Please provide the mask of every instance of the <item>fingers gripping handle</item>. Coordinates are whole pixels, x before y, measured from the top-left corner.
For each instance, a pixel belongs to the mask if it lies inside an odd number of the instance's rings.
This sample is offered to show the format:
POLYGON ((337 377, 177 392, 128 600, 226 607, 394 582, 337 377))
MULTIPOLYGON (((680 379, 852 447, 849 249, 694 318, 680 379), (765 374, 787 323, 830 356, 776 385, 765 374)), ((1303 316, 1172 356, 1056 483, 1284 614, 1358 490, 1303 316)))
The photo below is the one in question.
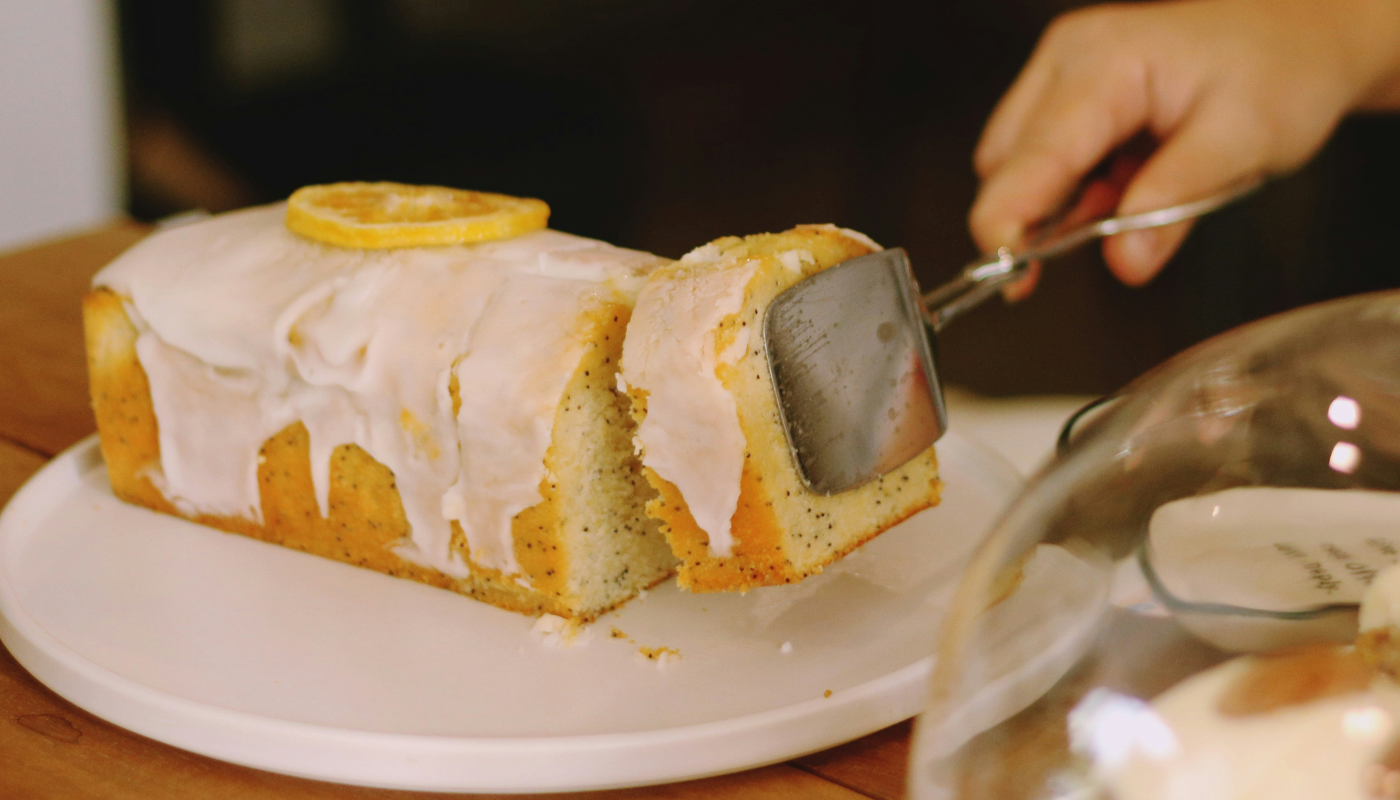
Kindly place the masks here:
POLYGON ((1253 192, 1263 183, 1256 178, 1235 185, 1223 191, 1195 201, 1137 214, 1102 218, 1066 229, 1055 221, 1043 226, 1040 233, 1025 250, 1013 254, 1009 248, 1000 248, 995 255, 968 264, 954 279, 922 296, 926 321, 937 333, 955 317, 976 306, 995 293, 1004 284, 1021 276, 1031 263, 1055 257, 1091 240, 1122 233, 1174 224, 1210 213, 1253 192))

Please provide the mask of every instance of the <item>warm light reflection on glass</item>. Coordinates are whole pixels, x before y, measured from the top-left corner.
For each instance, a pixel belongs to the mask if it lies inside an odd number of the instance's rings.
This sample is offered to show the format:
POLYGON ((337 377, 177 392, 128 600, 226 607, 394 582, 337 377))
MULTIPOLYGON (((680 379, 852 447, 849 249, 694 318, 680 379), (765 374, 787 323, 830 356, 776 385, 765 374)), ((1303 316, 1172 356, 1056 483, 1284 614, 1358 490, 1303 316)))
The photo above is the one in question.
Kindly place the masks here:
POLYGON ((1361 415, 1361 410, 1357 401, 1349 397, 1343 396, 1338 396, 1330 404, 1327 414, 1329 420, 1338 427, 1347 430, 1354 430, 1358 426, 1361 415))
POLYGON ((1144 755, 1157 760, 1166 760, 1176 756, 1179 749, 1175 734, 1165 720, 1146 702, 1140 699, 1101 688, 1089 692, 1069 714, 1069 731, 1072 750, 1088 757, 1100 768, 1108 772, 1117 771, 1132 755, 1144 755))
POLYGON ((1345 474, 1352 474, 1358 466, 1361 459, 1361 451, 1356 445, 1348 442, 1339 442, 1334 446, 1329 459, 1329 465, 1333 470, 1345 474))
POLYGON ((1378 741, 1388 738, 1394 723, 1389 713, 1379 707, 1367 706, 1348 710, 1344 713, 1342 721, 1343 734, 1348 738, 1364 743, 1378 741))

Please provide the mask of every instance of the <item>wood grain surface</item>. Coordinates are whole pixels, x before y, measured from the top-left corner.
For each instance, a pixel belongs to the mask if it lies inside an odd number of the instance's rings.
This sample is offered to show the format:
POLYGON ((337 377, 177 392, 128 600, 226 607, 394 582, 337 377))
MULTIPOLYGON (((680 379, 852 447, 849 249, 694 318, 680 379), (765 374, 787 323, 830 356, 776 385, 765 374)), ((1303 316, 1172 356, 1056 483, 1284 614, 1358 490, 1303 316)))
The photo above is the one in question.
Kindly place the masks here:
POLYGON ((0 257, 0 436, 50 456, 95 430, 88 400, 79 300, 98 269, 145 235, 147 227, 123 221, 100 231, 54 242, 0 257))
MULTIPOLYGON (((155 742, 93 717, 52 693, 24 671, 8 652, 0 647, 0 797, 33 800, 212 798, 351 799, 468 797, 472 796, 368 789, 294 778, 225 763, 155 742)), ((94 430, 87 397, 79 302, 95 271, 146 234, 147 228, 124 220, 94 232, 0 256, 0 505, 51 457, 94 430)), ((910 726, 904 723, 836 748, 790 762, 726 776, 660 786, 572 795, 593 800, 740 798, 758 800, 842 800, 903 798, 910 726)))

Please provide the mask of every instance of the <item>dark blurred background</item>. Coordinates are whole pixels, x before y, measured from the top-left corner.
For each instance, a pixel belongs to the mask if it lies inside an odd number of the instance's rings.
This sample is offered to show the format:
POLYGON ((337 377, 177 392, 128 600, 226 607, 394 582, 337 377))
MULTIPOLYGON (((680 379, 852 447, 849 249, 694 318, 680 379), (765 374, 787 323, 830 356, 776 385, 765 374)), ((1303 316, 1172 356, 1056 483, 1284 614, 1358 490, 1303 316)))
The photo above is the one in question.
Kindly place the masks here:
MULTIPOLYGON (((977 254, 964 224, 977 185, 969 160, 982 124, 1052 16, 1077 4, 1047 0, 950 0, 932 3, 842 0, 735 2, 728 0, 124 0, 119 7, 130 152, 130 212, 145 220, 200 206, 214 211, 283 198, 302 184, 347 180, 388 180, 439 184, 545 198, 553 208, 552 227, 674 257, 717 236, 775 230, 806 222, 834 222, 910 250, 922 283, 931 288, 977 254)), ((1034 297, 1012 308, 995 301, 949 329, 939 343, 948 379, 983 394, 1108 392, 1197 340, 1258 317, 1325 298, 1400 285, 1400 264, 1391 248, 1400 209, 1400 119, 1351 119, 1314 163, 1247 202, 1204 222, 1160 278, 1144 289, 1123 288, 1110 278, 1093 249, 1050 265, 1034 297)))

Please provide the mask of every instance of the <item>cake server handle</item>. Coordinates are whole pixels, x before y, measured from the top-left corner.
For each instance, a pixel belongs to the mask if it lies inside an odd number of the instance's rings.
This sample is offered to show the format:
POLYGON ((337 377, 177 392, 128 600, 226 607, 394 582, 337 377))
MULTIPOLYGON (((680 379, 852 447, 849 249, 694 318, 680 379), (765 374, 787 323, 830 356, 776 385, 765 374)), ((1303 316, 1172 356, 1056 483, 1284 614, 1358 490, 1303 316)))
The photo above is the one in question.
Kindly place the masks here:
POLYGON ((923 312, 928 323, 937 333, 953 319, 995 294, 1001 286, 1022 276, 1031 263, 1055 257, 1091 240, 1127 232, 1164 226, 1195 218, 1219 209, 1253 192, 1262 185, 1263 179, 1252 178, 1199 200, 1131 215, 1103 217, 1081 225, 1066 225, 1065 221, 1083 193, 1083 185, 1059 212, 1039 227, 1039 231, 1028 247, 1017 253, 1003 246, 995 254, 967 264, 954 279, 922 295, 923 312))

